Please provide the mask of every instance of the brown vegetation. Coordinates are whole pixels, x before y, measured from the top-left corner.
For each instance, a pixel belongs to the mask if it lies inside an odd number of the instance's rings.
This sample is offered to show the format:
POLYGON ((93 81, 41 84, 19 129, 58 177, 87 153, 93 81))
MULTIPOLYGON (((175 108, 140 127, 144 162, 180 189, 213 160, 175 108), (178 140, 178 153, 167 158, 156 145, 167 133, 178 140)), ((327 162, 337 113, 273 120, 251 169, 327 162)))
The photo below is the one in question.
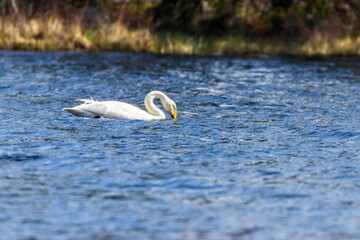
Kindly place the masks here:
POLYGON ((1 7, 2 12, 0 28, 0 48, 5 49, 40 50, 108 50, 142 52, 192 54, 262 54, 317 55, 360 55, 360 3, 354 0, 267 0, 263 1, 237 0, 204 0, 188 1, 184 0, 168 1, 124 1, 107 0, 103 1, 89 0, 76 1, 72 0, 59 1, 33 0, 29 1, 11 0, 3 0, 1 7))

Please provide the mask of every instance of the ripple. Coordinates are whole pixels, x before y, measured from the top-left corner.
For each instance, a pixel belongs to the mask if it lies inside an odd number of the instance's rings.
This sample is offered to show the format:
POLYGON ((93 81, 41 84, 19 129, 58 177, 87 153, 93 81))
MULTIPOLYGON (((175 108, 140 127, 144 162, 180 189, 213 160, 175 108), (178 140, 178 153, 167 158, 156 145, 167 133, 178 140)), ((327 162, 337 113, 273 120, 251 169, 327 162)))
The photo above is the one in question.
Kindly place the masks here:
POLYGON ((160 56, 148 54, 44 52, 0 52, 0 98, 2 118, 0 118, 0 187, 1 237, 8 239, 20 239, 29 236, 38 239, 47 239, 56 236, 66 239, 120 238, 129 239, 308 239, 316 237, 326 239, 332 236, 358 236, 359 190, 359 136, 358 127, 360 111, 359 59, 311 59, 264 56, 239 58, 171 56, 160 56), (119 99, 142 107, 145 94, 156 89, 167 92, 176 102, 180 112, 177 120, 151 122, 77 118, 60 111, 78 98, 119 99))
POLYGON ((26 161, 37 160, 43 158, 43 156, 42 155, 32 154, 16 153, 12 153, 14 154, 1 154, 0 157, 0 161, 18 161, 18 162, 22 161, 26 161))
POLYGON ((360 136, 360 133, 354 132, 346 132, 335 130, 330 134, 330 136, 335 138, 338 139, 346 139, 358 137, 360 136))

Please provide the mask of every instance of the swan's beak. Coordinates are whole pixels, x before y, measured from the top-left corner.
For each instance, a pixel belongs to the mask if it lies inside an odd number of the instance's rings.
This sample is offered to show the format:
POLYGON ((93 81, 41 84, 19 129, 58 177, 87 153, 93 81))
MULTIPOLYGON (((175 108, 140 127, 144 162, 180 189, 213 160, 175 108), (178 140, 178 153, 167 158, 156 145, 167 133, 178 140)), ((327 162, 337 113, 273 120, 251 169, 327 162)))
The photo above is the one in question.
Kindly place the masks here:
POLYGON ((177 112, 178 111, 174 110, 171 115, 173 119, 176 119, 177 117, 177 112))

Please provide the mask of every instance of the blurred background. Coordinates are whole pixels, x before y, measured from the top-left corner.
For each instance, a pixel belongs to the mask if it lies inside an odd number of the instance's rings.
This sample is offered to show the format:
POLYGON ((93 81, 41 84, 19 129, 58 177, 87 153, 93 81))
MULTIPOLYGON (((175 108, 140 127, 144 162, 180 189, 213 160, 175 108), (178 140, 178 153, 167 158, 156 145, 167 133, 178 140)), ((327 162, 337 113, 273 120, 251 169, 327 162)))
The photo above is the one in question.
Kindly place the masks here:
POLYGON ((192 0, 75 0, 1 0, 0 49, 40 50, 102 50, 140 52, 194 54, 219 54, 236 55, 253 53, 303 55, 360 55, 360 1, 356 0, 192 0))

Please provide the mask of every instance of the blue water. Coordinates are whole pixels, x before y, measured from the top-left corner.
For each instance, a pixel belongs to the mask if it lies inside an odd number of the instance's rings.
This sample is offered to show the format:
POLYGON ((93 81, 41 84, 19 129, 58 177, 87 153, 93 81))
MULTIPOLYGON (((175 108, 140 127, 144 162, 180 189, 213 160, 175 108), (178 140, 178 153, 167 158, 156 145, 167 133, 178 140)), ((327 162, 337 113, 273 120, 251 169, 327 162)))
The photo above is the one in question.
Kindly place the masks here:
POLYGON ((162 56, 139 54, 107 53, 66 53, 0 52, 0 239, 270 239, 360 239, 360 58, 314 59, 259 56, 239 58, 162 56), (79 118, 60 110, 78 104, 76 99, 92 97, 98 100, 120 100, 143 107, 143 98, 150 90, 161 90, 176 102, 178 107, 178 119, 154 122, 79 118))

